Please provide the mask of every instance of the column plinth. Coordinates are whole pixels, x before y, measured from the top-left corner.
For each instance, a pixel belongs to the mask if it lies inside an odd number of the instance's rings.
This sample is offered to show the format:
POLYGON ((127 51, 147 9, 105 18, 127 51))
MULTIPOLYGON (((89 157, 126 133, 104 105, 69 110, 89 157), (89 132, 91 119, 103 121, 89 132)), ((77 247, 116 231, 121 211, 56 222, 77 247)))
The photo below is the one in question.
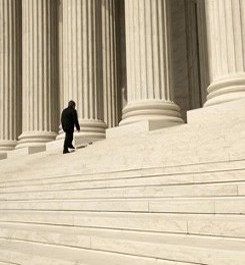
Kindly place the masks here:
POLYGON ((208 49, 210 61, 210 77, 211 81, 208 91, 207 101, 204 106, 214 105, 239 99, 245 97, 245 37, 244 39, 245 31, 243 26, 245 23, 245 5, 240 1, 221 1, 207 0, 206 3, 207 25, 208 45, 208 49))
POLYGON ((126 28, 127 73, 127 95, 128 103, 123 112, 123 119, 119 125, 123 125, 143 120, 158 121, 166 126, 184 122, 182 121, 179 107, 172 101, 173 96, 171 52, 171 36, 170 32, 171 28, 170 9, 169 0, 163 0, 158 1, 146 0, 139 1, 129 0, 125 0, 126 28))

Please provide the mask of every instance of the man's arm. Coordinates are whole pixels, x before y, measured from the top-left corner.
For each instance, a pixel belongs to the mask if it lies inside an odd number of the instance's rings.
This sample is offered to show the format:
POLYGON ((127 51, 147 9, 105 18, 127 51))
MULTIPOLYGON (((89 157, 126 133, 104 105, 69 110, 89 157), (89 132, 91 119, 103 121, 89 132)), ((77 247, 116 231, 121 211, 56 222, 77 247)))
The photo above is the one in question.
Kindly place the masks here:
POLYGON ((78 111, 74 110, 73 115, 74 121, 77 131, 80 131, 80 126, 78 120, 77 112, 78 111))

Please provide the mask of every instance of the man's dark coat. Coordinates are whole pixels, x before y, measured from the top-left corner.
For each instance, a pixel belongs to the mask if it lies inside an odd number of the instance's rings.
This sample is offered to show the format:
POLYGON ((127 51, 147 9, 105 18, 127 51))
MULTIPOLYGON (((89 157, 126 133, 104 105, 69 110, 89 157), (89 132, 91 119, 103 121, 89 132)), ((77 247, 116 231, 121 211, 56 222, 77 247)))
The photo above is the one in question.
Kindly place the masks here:
POLYGON ((65 133, 66 132, 74 132, 74 126, 76 126, 77 130, 80 131, 80 126, 78 120, 77 112, 75 108, 71 107, 68 107, 64 109, 61 116, 61 121, 62 127, 65 133))

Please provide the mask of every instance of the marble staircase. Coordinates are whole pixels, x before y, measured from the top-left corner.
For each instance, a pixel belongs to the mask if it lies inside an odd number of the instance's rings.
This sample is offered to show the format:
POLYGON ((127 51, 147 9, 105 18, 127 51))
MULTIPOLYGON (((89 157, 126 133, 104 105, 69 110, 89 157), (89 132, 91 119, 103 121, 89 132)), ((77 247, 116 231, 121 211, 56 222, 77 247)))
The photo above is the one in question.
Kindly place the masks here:
POLYGON ((131 136, 127 134, 95 143, 68 155, 64 155, 55 151, 44 152, 18 158, 14 157, 0 161, 0 265, 14 264, 27 265, 103 265, 107 264, 116 265, 132 264, 137 265, 188 265, 193 264, 204 265, 245 265, 245 129, 245 102, 241 100, 235 103, 227 103, 226 108, 219 106, 199 110, 189 113, 189 123, 177 126, 131 136), (220 114, 223 110, 226 114, 225 118, 220 114))

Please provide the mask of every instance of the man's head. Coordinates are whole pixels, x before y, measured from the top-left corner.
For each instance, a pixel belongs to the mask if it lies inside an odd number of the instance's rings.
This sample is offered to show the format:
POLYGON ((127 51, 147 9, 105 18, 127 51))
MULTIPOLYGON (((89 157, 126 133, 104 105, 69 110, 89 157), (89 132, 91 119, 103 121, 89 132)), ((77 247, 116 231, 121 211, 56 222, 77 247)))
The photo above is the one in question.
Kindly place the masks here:
POLYGON ((73 100, 70 100, 68 103, 68 107, 70 107, 75 108, 76 104, 73 100))

